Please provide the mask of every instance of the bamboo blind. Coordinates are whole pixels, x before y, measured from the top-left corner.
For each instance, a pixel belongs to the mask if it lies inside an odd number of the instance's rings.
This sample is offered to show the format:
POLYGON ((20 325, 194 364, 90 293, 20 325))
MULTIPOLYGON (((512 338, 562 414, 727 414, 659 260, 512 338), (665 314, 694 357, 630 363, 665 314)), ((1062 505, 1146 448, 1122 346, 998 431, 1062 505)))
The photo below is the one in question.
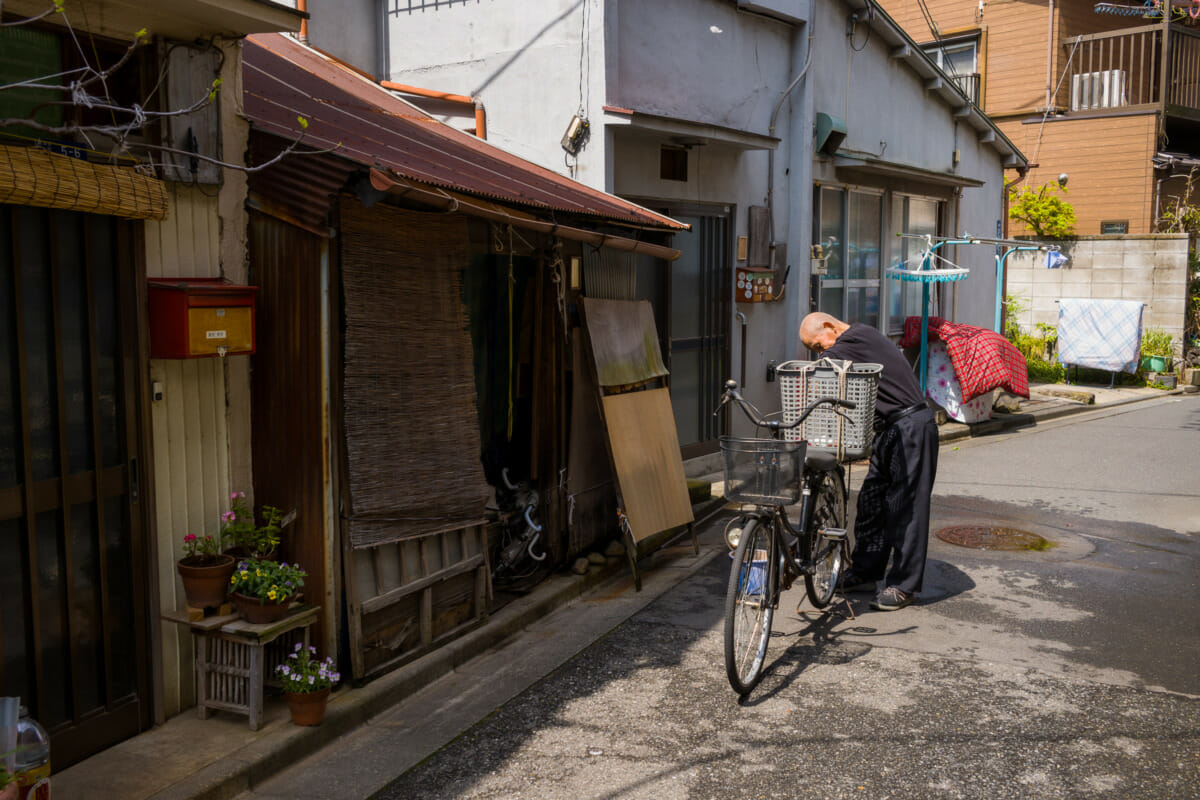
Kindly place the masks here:
POLYGON ((134 168, 98 164, 49 152, 35 147, 0 146, 0 203, 28 205, 109 215, 132 219, 166 219, 168 211, 166 186, 162 181, 136 172, 134 168))
POLYGON ((347 527, 353 548, 369 547, 433 533, 460 529, 484 522, 488 488, 480 460, 480 441, 472 349, 466 314, 462 304, 461 271, 468 263, 466 218, 404 211, 380 203, 367 210, 353 197, 344 196, 341 204, 342 274, 345 313, 344 408, 350 499, 347 527))

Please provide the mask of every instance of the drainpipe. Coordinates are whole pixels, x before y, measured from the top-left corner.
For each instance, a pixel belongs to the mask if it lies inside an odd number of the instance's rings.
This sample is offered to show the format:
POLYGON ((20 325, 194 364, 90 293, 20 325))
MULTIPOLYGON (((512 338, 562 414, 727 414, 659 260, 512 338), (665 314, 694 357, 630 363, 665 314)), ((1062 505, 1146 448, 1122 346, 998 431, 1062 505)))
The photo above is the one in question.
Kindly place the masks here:
POLYGON ((1046 91, 1046 100, 1044 106, 1044 110, 1047 114, 1051 107, 1053 87, 1053 67, 1054 37, 1053 33, 1054 27, 1054 13, 1055 9, 1054 0, 1048 0, 1048 23, 1047 46, 1046 91))
POLYGON ((441 92, 384 80, 379 82, 383 88, 393 91, 441 100, 453 103, 469 105, 474 108, 476 125, 475 134, 478 138, 486 140, 486 113, 480 98, 441 92))
MULTIPOLYGON (((804 66, 782 93, 772 113, 768 129, 768 136, 773 137, 778 116, 783 105, 788 96, 804 77, 811 64, 811 57, 813 44, 812 17, 814 3, 810 3, 808 49, 804 66)), ((768 174, 766 200, 769 230, 769 250, 768 254, 770 265, 773 269, 776 246, 773 203, 774 165, 774 149, 768 149, 767 153, 768 161, 768 174)), ((795 138, 795 131, 791 134, 795 138)))
POLYGON ((307 0, 296 0, 296 9, 304 15, 302 19, 298 36, 301 43, 307 45, 309 40, 308 35, 308 27, 307 0))

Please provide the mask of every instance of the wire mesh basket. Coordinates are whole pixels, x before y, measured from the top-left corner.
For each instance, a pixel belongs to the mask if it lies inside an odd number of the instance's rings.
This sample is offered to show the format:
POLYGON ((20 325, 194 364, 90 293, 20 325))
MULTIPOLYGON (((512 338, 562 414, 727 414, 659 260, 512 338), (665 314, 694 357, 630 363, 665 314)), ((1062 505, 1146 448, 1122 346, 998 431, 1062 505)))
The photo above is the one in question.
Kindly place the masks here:
POLYGON ((874 436, 873 423, 877 392, 882 365, 870 363, 854 363, 829 359, 815 361, 787 361, 776 368, 782 399, 783 420, 786 424, 795 421, 809 404, 821 397, 834 397, 856 403, 856 409, 839 409, 846 417, 839 416, 832 406, 824 405, 815 410, 802 425, 783 432, 787 440, 805 440, 811 450, 838 453, 840 458, 859 459, 869 456, 874 436))
POLYGON ((803 441, 772 440, 722 436, 720 442, 725 474, 725 498, 737 502, 769 506, 792 505, 798 501, 800 490, 800 481, 806 446, 803 441))

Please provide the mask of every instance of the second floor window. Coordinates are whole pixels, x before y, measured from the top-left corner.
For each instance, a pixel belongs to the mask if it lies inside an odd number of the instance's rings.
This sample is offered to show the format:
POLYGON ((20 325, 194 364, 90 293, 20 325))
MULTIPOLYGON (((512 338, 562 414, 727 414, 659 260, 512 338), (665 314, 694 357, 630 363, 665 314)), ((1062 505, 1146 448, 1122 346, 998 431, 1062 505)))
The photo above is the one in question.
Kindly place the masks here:
POLYGON ((980 97, 979 88, 978 40, 974 38, 962 39, 948 41, 944 40, 936 44, 926 45, 922 48, 944 73, 957 83, 972 101, 978 105, 980 97))

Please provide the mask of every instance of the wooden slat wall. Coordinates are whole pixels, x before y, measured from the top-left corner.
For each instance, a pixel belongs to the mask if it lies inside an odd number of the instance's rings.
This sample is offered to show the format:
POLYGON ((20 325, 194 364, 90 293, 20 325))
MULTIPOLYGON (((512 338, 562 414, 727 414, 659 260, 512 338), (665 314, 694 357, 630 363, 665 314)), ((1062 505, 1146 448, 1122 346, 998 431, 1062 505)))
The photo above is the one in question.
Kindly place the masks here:
MULTIPOLYGON (((151 360, 151 380, 163 383, 164 400, 151 404, 152 445, 154 454, 155 520, 160 607, 167 610, 183 606, 182 588, 176 576, 175 563, 182 555, 182 538, 186 533, 216 532, 221 513, 228 508, 229 466, 224 365, 217 359, 175 360, 151 360)), ((166 221, 145 223, 147 277, 216 277, 221 274, 218 253, 220 225, 217 200, 188 187, 171 184, 170 215, 166 221)), ((163 712, 169 717, 194 703, 191 638, 181 625, 160 622, 163 670, 163 712)))
MULTIPOLYGON (((1044 126, 1013 121, 1002 123, 1001 127, 1018 148, 1027 154, 1035 152, 1041 128, 1041 153, 1055 153, 1053 161, 1041 157, 1043 168, 1031 170, 1023 185, 1038 186, 1055 179, 1062 171, 1070 174, 1067 199, 1073 204, 1077 217, 1076 232, 1081 235, 1099 234, 1101 220, 1129 219, 1129 234, 1150 233, 1153 204, 1152 146, 1154 141, 1155 115, 1148 113, 1134 116, 1101 117, 1048 123, 1044 126)), ((1011 234, 1021 235, 1017 223, 1012 223, 1011 234)))
POLYGON ((333 630, 338 619, 326 579, 329 567, 325 562, 326 522, 323 426, 321 255, 325 245, 319 237, 281 221, 256 213, 251 215, 249 247, 253 283, 259 288, 257 296, 258 353, 252 359, 252 432, 255 499, 260 503, 297 511, 295 523, 287 529, 281 549, 283 559, 297 562, 308 572, 303 593, 307 601, 323 607, 311 635, 322 656, 333 655, 333 630))

